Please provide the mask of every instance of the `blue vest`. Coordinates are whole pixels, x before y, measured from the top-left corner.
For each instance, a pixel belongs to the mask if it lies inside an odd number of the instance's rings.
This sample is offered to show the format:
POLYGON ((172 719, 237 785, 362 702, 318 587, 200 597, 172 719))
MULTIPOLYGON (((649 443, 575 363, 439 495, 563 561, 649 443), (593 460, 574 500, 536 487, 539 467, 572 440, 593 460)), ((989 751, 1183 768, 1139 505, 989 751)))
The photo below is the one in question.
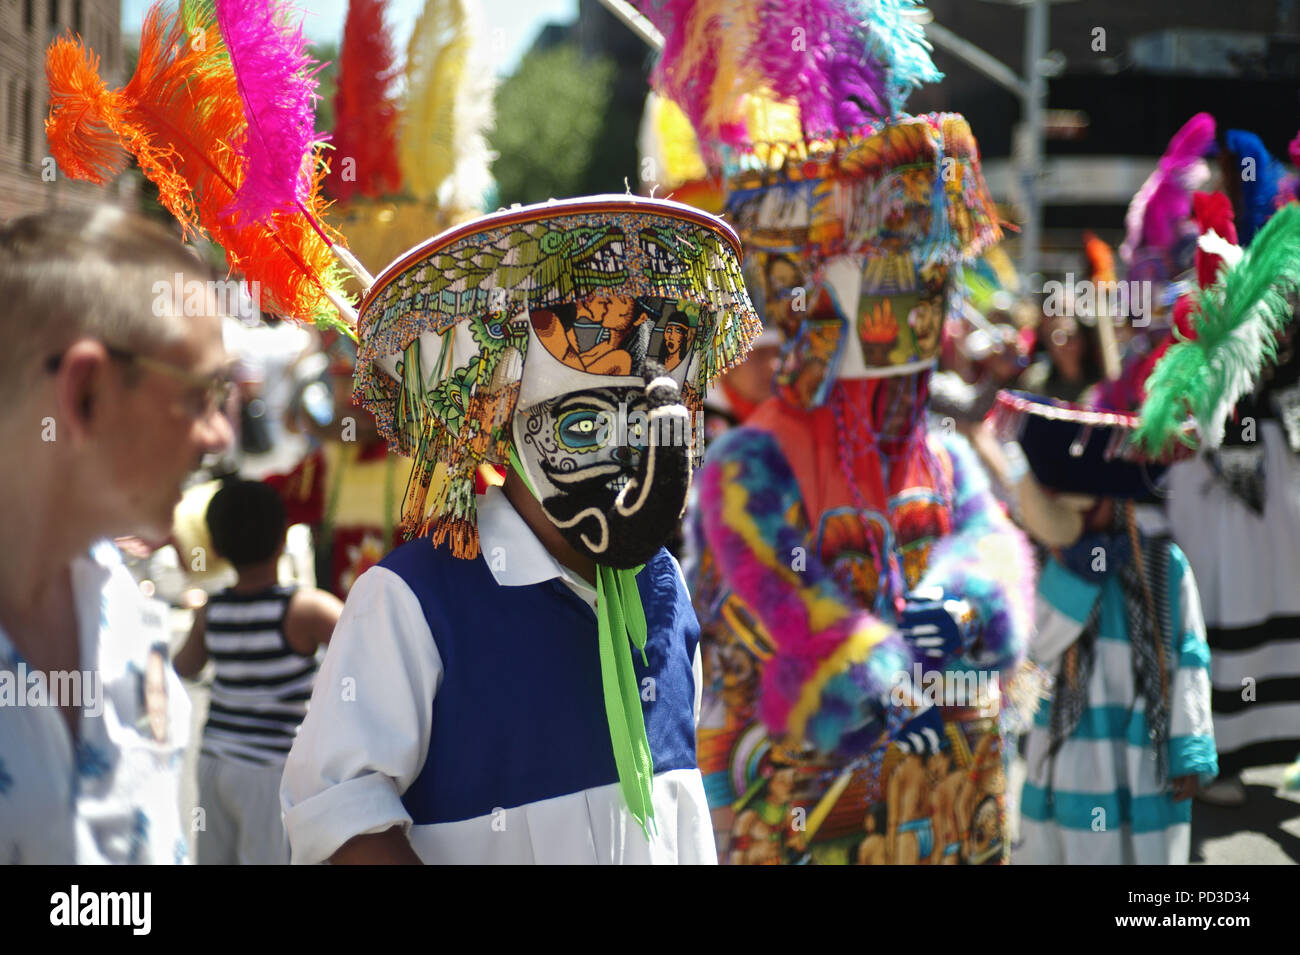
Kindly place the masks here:
MULTIPOLYGON (((418 598, 442 661, 443 675, 433 701, 431 737, 423 768, 401 799, 416 825, 462 821, 509 808, 614 783, 618 780, 603 701, 596 619, 592 609, 558 578, 527 586, 498 586, 482 555, 473 561, 460 559, 424 538, 400 546, 380 563, 400 577, 418 598)), ((672 556, 662 547, 636 577, 647 620, 646 664, 632 651, 655 773, 695 768, 694 683, 692 664, 699 637, 698 621, 672 556)))

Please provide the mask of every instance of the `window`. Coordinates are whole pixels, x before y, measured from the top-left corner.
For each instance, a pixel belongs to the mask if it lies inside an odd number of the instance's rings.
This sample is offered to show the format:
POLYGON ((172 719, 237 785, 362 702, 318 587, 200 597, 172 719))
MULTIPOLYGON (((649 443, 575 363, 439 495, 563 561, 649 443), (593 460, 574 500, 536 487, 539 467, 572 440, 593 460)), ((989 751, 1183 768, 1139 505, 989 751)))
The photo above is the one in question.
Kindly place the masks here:
POLYGON ((75 32, 79 36, 84 34, 83 15, 83 0, 73 0, 72 24, 75 32))
POLYGON ((30 85, 25 85, 22 100, 22 139, 21 154, 24 167, 31 168, 34 162, 33 151, 34 140, 32 128, 32 90, 30 85))
POLYGON ((48 17, 48 23, 51 33, 56 32, 59 25, 59 0, 49 0, 48 17))
POLYGON ((34 7, 34 0, 24 0, 24 26, 26 30, 30 32, 34 25, 35 14, 34 7))

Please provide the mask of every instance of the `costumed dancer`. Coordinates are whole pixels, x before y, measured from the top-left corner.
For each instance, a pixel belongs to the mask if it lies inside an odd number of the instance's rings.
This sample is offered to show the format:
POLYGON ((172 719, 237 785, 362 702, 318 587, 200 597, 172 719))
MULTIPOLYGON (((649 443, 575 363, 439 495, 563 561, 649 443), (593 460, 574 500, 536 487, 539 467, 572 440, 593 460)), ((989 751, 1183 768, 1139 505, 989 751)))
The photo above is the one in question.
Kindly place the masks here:
POLYGON ((1128 413, 1093 410, 1022 392, 1002 392, 994 409, 1000 437, 1022 447, 1030 469, 1019 479, 1019 521, 1047 551, 1038 584, 1037 627, 1029 650, 1032 661, 1055 676, 1052 696, 1037 711, 1025 741, 1027 777, 1021 797, 1020 844, 1012 861, 1031 864, 1182 864, 1190 859, 1191 795, 1217 773, 1212 722, 1209 718, 1209 661, 1195 579, 1155 503, 1165 464, 1141 455, 1131 440, 1139 419, 1128 413))
POLYGON ((741 359, 760 329, 741 277, 738 238, 716 218, 682 205, 626 195, 551 202, 490 215, 431 239, 385 269, 363 302, 356 395, 397 448, 415 461, 402 526, 414 538, 360 577, 351 592, 325 659, 307 719, 288 759, 281 794, 294 861, 561 862, 715 862, 716 854, 694 743, 699 691, 698 626, 679 567, 664 546, 685 506, 694 450, 691 436, 707 383, 741 359), (504 486, 475 495, 475 476, 483 464, 510 466, 504 486))
POLYGON ((1032 560, 1027 543, 998 507, 965 441, 926 431, 928 381, 940 348, 944 320, 956 302, 959 268, 1000 237, 969 126, 956 114, 909 116, 899 110, 910 85, 936 76, 909 3, 879 4, 865 23, 854 4, 821 4, 812 23, 770 4, 645 6, 666 40, 657 82, 690 114, 703 142, 733 170, 727 211, 744 237, 751 287, 761 290, 763 317, 786 337, 776 395, 711 447, 699 480, 703 533, 730 596, 716 611, 728 627, 714 648, 722 678, 708 690, 698 743, 721 855, 730 863, 986 863, 1005 858, 1001 692, 1022 658, 1030 623, 1032 560), (802 56, 789 53, 791 26, 826 44, 802 56))
MULTIPOLYGON (((1300 573, 1300 357, 1297 353, 1292 297, 1275 359, 1261 377, 1242 390, 1231 422, 1208 435, 1201 455, 1172 469, 1169 479, 1169 516, 1176 540, 1186 553, 1200 586, 1212 659, 1214 726, 1223 778, 1202 797, 1219 805, 1240 806, 1247 796, 1239 774, 1250 767, 1287 763, 1300 751, 1300 593, 1294 583, 1300 573)), ((1279 195, 1280 165, 1252 133, 1229 129, 1221 152, 1222 180, 1230 195, 1238 191, 1236 229, 1244 249, 1262 256, 1286 255, 1289 249, 1262 247, 1264 227, 1276 214, 1275 197, 1294 208, 1296 193, 1279 195)), ((1230 209, 1225 224, 1215 226, 1218 235, 1230 243, 1236 241, 1230 209)))
POLYGON ((331 336, 325 351, 329 358, 325 379, 331 392, 330 400, 304 401, 305 426, 317 445, 290 472, 264 478, 282 496, 289 524, 304 524, 311 528, 317 585, 343 600, 357 578, 403 540, 398 527, 409 462, 389 450, 369 411, 352 403, 351 386, 356 360, 353 342, 341 336, 331 336))
MULTIPOLYGON (((689 120, 675 103, 652 91, 647 96, 638 143, 641 156, 644 190, 715 213, 723 211, 726 189, 720 175, 708 171, 689 120)), ((704 397, 704 439, 706 447, 732 427, 742 423, 771 394, 781 338, 774 326, 765 328, 743 361, 720 377, 704 397)), ((718 574, 713 553, 703 545, 703 535, 698 526, 702 513, 698 500, 698 484, 693 484, 688 502, 688 521, 695 526, 682 528, 681 550, 682 566, 697 614, 702 623, 702 658, 704 685, 718 688, 726 677, 727 660, 716 650, 725 643, 725 636, 711 636, 711 630, 721 625, 717 609, 728 593, 718 574)), ((713 718, 706 713, 706 726, 713 718)))

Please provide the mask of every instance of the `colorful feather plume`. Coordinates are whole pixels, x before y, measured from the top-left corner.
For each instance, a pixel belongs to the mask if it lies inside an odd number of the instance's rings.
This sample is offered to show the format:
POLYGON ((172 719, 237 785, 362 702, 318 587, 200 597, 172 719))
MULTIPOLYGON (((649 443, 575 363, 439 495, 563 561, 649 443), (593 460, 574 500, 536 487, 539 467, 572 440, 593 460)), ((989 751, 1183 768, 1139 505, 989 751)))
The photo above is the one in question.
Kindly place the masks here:
POLYGON ((494 82, 490 69, 484 69, 474 62, 475 24, 466 0, 427 0, 409 41, 407 56, 407 96, 397 155, 406 186, 417 199, 451 208, 479 209, 491 184, 490 165, 494 157, 485 137, 492 124, 494 82))
POLYGON ((930 54, 931 46, 924 36, 923 19, 924 7, 920 0, 870 0, 866 5, 869 11, 866 21, 869 26, 867 47, 888 65, 888 103, 891 117, 900 113, 911 90, 929 82, 939 82, 944 76, 933 64, 930 54))
POLYGON ((750 152, 764 143, 762 131, 746 124, 747 101, 758 100, 794 105, 799 113, 799 138, 805 143, 829 139, 898 117, 909 91, 922 83, 943 78, 932 62, 919 15, 924 9, 914 0, 645 0, 638 6, 664 36, 664 45, 651 80, 656 89, 687 112, 706 153, 712 155, 720 144, 750 152))
POLYGON ((777 99, 794 103, 798 108, 804 135, 809 138, 833 138, 843 131, 853 129, 888 115, 889 109, 885 62, 867 49, 867 33, 853 4, 824 0, 800 0, 787 4, 769 0, 761 5, 761 22, 754 35, 751 50, 741 54, 758 65, 763 86, 777 99))
POLYGON ((1121 258, 1130 265, 1138 249, 1145 247, 1167 249, 1173 244, 1180 228, 1190 214, 1191 192, 1200 185, 1201 172, 1209 173, 1201 160, 1212 149, 1215 139, 1215 121, 1209 113, 1197 113, 1173 137, 1159 163, 1132 200, 1126 214, 1126 237, 1120 249, 1121 258))
POLYGON ((1091 280, 1096 283, 1103 282, 1109 283, 1116 281, 1116 273, 1113 253, 1111 247, 1103 240, 1090 231, 1084 231, 1084 246, 1085 254, 1089 262, 1091 280))
POLYGON ((689 122, 676 103, 651 91, 646 100, 638 144, 640 155, 653 160, 656 169, 655 178, 668 191, 681 184, 706 178, 708 171, 701 157, 697 141, 689 122))
POLYGON ((398 73, 393 48, 385 22, 387 0, 350 0, 344 30, 335 97, 335 125, 332 138, 334 156, 326 182, 327 194, 344 202, 358 195, 373 199, 399 192, 403 183, 397 156, 397 130, 400 112, 394 86, 398 73))
MULTIPOLYGON (((267 308, 297 320, 312 320, 353 332, 341 316, 350 310, 340 291, 338 268, 330 245, 342 237, 321 238, 311 217, 300 212, 272 214, 264 224, 236 222, 226 213, 238 195, 245 174, 238 150, 247 133, 243 102, 218 29, 190 7, 184 17, 198 17, 199 26, 159 4, 150 9, 143 24, 137 69, 124 88, 110 91, 98 73, 98 59, 74 37, 57 38, 47 51, 46 67, 52 102, 45 128, 53 157, 68 176, 103 184, 125 170, 130 155, 159 190, 159 202, 179 220, 187 235, 203 231, 224 248, 230 270, 259 285, 267 308)), ((311 171, 306 188, 309 210, 319 203, 319 174, 311 171)))
POLYGON ((1292 204, 1274 213, 1236 264, 1222 272, 1216 284, 1197 293, 1193 318, 1197 339, 1173 345, 1155 367, 1147 384, 1147 397, 1141 412, 1142 422, 1135 436, 1142 446, 1155 454, 1164 451, 1176 437, 1180 439, 1189 413, 1197 420, 1207 448, 1217 447, 1222 440, 1225 422, 1236 402, 1253 388, 1264 364, 1277 356, 1278 336, 1293 317, 1288 297, 1300 291, 1300 205, 1292 204))
POLYGON ((736 144, 744 141, 744 130, 737 115, 740 98, 755 89, 756 76, 751 59, 752 47, 763 5, 747 5, 730 0, 669 0, 646 8, 647 16, 664 34, 664 44, 652 77, 652 84, 684 110, 706 148, 718 140, 736 144))
POLYGON ((225 213, 247 222, 262 222, 272 213, 301 209, 309 194, 317 133, 314 127, 316 75, 320 67, 308 54, 301 26, 292 27, 285 6, 272 0, 214 0, 214 12, 231 63, 247 123, 246 134, 237 147, 244 169, 243 179, 225 213))
MULTIPOLYGON (((1274 201, 1274 205, 1277 209, 1290 202, 1300 201, 1300 173, 1292 171, 1282 177, 1274 201)), ((1290 143, 1288 147, 1288 155, 1293 167, 1300 167, 1300 133, 1290 143)))
POLYGON ((1283 168, 1254 133, 1242 130, 1228 130, 1225 136, 1226 145, 1235 158, 1236 166, 1233 172, 1239 177, 1241 192, 1241 213, 1239 228, 1243 245, 1250 243, 1256 233, 1275 211, 1274 201, 1283 176, 1283 168))

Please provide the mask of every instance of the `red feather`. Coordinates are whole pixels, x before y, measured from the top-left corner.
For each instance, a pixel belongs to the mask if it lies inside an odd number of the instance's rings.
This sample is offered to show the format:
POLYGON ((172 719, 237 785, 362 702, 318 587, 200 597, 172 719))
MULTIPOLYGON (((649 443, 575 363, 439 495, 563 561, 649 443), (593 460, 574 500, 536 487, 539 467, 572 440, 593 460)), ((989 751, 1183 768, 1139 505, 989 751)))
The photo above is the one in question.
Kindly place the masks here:
MULTIPOLYGON (((1208 193, 1197 192, 1193 196, 1193 212, 1201 235, 1211 230, 1227 241, 1236 244, 1238 240, 1232 204, 1226 195, 1220 192, 1208 193)), ((1195 256, 1198 282, 1201 288, 1208 288, 1216 282, 1222 260, 1220 256, 1203 251, 1198 245, 1195 256)))
POLYGON ((402 183, 396 144, 399 110, 393 85, 398 74, 393 47, 385 23, 386 0, 351 0, 345 24, 335 99, 334 153, 325 186, 332 197, 346 202, 358 194, 372 199, 398 192, 402 183))

